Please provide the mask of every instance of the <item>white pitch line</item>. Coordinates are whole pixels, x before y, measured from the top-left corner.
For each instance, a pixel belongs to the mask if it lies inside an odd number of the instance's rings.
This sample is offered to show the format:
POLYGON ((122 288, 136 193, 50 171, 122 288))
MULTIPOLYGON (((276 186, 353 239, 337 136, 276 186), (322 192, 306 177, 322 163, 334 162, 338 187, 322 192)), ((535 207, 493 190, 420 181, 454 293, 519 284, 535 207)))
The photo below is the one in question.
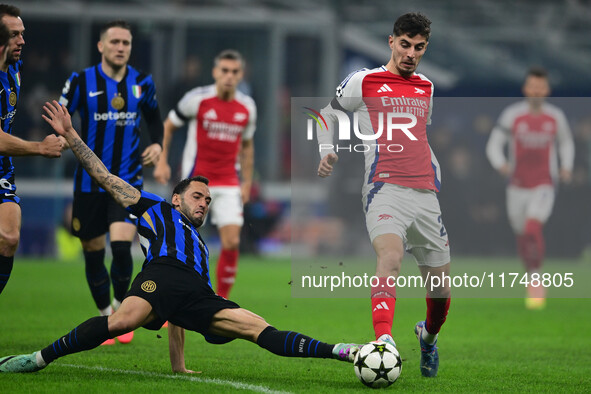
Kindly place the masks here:
POLYGON ((225 386, 230 386, 236 389, 247 390, 264 393, 275 393, 282 394, 287 392, 273 390, 267 387, 228 380, 224 380, 215 378, 210 378, 182 375, 173 375, 151 372, 108 368, 97 366, 89 366, 69 364, 60 364, 58 363, 53 366, 58 366, 81 369, 101 371, 118 373, 136 375, 159 378, 178 380, 184 380, 193 382, 213 384, 225 386))

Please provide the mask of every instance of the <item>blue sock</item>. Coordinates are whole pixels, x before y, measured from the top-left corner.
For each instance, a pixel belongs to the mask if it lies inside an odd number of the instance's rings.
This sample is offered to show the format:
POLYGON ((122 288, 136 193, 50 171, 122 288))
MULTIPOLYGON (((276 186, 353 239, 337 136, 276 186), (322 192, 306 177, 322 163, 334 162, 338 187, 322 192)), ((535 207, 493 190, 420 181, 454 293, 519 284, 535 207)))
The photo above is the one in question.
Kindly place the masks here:
POLYGON ((101 316, 89 319, 78 326, 67 334, 63 336, 45 348, 41 350, 41 354, 44 361, 48 364, 58 358, 70 354, 92 349, 98 346, 111 337, 108 330, 108 316, 101 316))
POLYGON ((296 332, 288 331, 280 331, 269 325, 259 336, 257 342, 259 346, 277 355, 289 357, 304 357, 327 358, 332 358, 332 350, 335 345, 330 345, 296 332))

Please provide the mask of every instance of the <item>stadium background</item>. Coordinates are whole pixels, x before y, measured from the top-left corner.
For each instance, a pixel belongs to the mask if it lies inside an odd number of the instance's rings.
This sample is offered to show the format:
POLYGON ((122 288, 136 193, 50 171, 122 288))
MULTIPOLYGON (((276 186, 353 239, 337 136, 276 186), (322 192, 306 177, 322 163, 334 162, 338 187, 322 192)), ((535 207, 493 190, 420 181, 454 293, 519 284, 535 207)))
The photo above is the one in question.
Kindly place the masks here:
MULTIPOLYGON (((591 7, 587 1, 426 1, 409 2, 333 0, 146 1, 18 1, 26 28, 22 93, 14 133, 27 139, 41 139, 49 130, 40 117, 42 102, 59 97, 64 82, 71 72, 99 62, 96 44, 100 23, 117 18, 129 20, 135 27, 131 64, 154 75, 163 117, 187 89, 212 82, 210 71, 214 55, 229 46, 242 52, 247 60, 247 73, 241 89, 251 94, 258 104, 259 118, 255 138, 257 183, 253 203, 247 209, 243 249, 257 253, 289 253, 290 241, 307 243, 292 231, 290 217, 290 178, 292 174, 290 139, 290 98, 331 96, 340 80, 352 70, 384 64, 390 56, 386 40, 396 16, 408 11, 422 10, 433 22, 431 44, 419 70, 434 81, 436 97, 476 97, 484 104, 489 97, 519 97, 524 74, 531 64, 542 65, 550 70, 554 96, 571 97, 579 102, 591 92, 591 54, 590 29, 591 7)), ((505 214, 504 181, 492 171, 484 156, 484 144, 499 112, 499 107, 483 105, 463 117, 438 126, 436 107, 430 135, 431 144, 442 166, 443 187, 440 199, 454 254, 514 256, 515 246, 505 214)), ((16 158, 17 188, 22 199, 23 225, 20 255, 57 256, 55 238, 71 196, 71 178, 76 163, 70 151, 62 159, 16 158)), ((552 218, 546 228, 549 255, 577 259, 584 255, 591 236, 589 228, 591 117, 583 111, 572 113, 564 107, 577 144, 574 184, 561 188, 552 218)), ((344 160, 332 183, 338 183, 353 205, 337 208, 359 212, 359 182, 349 179, 347 168, 362 170, 355 161, 344 160)), ((331 223, 332 207, 320 198, 314 202, 318 218, 305 232, 318 233, 326 230, 322 223, 331 223)), ((148 169, 146 189, 168 195, 169 189, 155 185, 148 169)), ((184 136, 177 132, 171 157, 180 157, 184 136)), ((210 243, 215 244, 215 231, 208 230, 210 243)))

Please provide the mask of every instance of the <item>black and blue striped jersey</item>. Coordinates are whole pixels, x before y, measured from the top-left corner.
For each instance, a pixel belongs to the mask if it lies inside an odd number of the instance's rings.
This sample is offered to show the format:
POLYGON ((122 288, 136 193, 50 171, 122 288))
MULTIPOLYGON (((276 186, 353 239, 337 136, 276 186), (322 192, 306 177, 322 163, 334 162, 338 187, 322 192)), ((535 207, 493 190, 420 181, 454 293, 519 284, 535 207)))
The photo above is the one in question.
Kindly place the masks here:
MULTIPOLYGON (((82 122, 80 136, 105 165, 110 172, 136 187, 141 188, 143 184, 140 145, 140 120, 143 113, 149 128, 152 142, 161 143, 163 128, 154 83, 151 76, 139 71, 128 65, 125 77, 119 82, 106 75, 99 64, 78 73, 74 72, 66 82, 59 102, 66 106, 71 114, 78 111, 82 122)), ((94 183, 86 171, 78 164, 74 179, 74 192, 104 192, 104 190, 94 183)))
POLYGON ((209 273, 209 251, 194 225, 170 204, 161 197, 141 190, 141 196, 138 203, 127 208, 129 212, 138 217, 138 232, 141 247, 146 257, 143 268, 157 257, 169 257, 190 268, 205 279, 211 288, 211 281, 209 273))
MULTIPOLYGON (((3 132, 12 134, 12 127, 17 110, 17 105, 20 94, 21 80, 20 75, 20 71, 22 67, 22 61, 20 60, 14 64, 9 66, 7 72, 0 71, 0 101, 1 111, 0 126, 3 132)), ((16 189, 14 178, 14 168, 11 157, 0 155, 0 189, 9 190, 13 193, 16 189)))

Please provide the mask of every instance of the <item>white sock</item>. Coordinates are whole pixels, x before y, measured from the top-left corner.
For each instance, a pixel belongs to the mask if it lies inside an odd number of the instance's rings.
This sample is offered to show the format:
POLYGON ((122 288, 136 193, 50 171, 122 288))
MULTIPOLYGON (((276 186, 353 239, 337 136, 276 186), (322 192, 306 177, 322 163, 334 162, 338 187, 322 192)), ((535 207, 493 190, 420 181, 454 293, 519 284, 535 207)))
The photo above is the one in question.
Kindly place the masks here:
POLYGON ((114 297, 111 303, 111 306, 114 312, 115 311, 120 308, 121 302, 122 301, 120 301, 115 298, 114 297))
POLYGON ((101 316, 110 316, 112 313, 112 308, 110 304, 109 306, 103 309, 99 310, 101 316))
POLYGON ((47 364, 42 357, 41 351, 37 351, 36 354, 36 363, 38 367, 45 367, 47 364))
POLYGON ((428 332, 424 326, 422 330, 421 329, 421 334, 422 340, 426 343, 430 345, 433 345, 437 339, 438 335, 438 334, 433 335, 433 334, 428 333, 428 332))

